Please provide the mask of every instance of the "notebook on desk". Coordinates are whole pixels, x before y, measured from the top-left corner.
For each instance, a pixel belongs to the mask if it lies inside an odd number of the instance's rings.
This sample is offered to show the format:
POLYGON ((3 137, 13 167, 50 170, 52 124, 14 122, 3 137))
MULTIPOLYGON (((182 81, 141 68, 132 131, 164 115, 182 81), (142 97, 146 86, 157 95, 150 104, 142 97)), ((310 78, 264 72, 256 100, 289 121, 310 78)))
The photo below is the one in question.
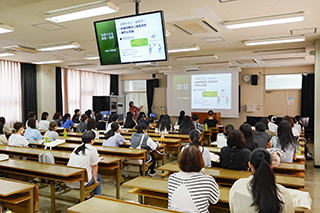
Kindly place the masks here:
POLYGON ((0 154, 0 162, 3 161, 8 160, 9 159, 9 155, 4 154, 0 154))
POLYGON ((53 146, 54 147, 55 147, 61 144, 63 144, 67 141, 64 139, 58 139, 56 140, 48 143, 44 143, 45 149, 47 149, 47 147, 50 147, 51 150, 53 146))

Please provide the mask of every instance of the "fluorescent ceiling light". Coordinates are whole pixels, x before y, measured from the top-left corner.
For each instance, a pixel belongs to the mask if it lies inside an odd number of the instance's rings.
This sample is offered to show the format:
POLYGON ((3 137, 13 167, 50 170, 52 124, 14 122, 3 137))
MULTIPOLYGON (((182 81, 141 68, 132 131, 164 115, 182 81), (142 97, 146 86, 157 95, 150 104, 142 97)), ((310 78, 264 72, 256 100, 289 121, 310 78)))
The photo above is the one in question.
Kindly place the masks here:
POLYGON ((52 51, 65 49, 69 49, 76 48, 80 47, 80 44, 76 42, 70 41, 68 42, 53 43, 49 44, 41 45, 37 46, 36 50, 37 49, 39 51, 52 51))
POLYGON ((95 60, 100 59, 99 55, 97 54, 87 54, 89 55, 85 55, 85 59, 88 60, 95 60))
POLYGON ((218 56, 214 54, 210 55, 200 55, 196 56, 182 57, 177 58, 178 61, 183 61, 198 60, 209 60, 218 59, 218 56))
POLYGON ((192 51, 196 51, 200 50, 200 47, 197 45, 190 45, 186 46, 183 46, 169 47, 168 53, 184 52, 192 51))
POLYGON ((118 12, 119 10, 118 5, 117 7, 114 3, 107 1, 96 1, 98 2, 94 2, 86 4, 79 5, 71 7, 59 9, 60 10, 50 11, 46 13, 45 14, 45 19, 57 23, 70 21, 80 19, 91 17, 108 14, 118 12))
POLYGON ((46 60, 44 61, 33 61, 32 64, 39 64, 37 65, 44 64, 48 64, 57 63, 61 63, 64 61, 60 60, 46 60))
POLYGON ((255 39, 244 41, 245 45, 249 46, 260 45, 277 44, 284 43, 301 42, 305 41, 305 36, 283 36, 281 37, 273 37, 267 38, 255 39))
POLYGON ((232 63, 228 62, 211 62, 209 63, 197 63, 197 65, 204 66, 228 66, 232 63))
POLYGON ((271 25, 288 23, 304 21, 304 13, 302 12, 297 12, 293 13, 281 14, 275 15, 258 17, 242 19, 237 20, 227 21, 223 24, 229 29, 235 29, 252 27, 263 26, 271 25))
POLYGON ((306 48, 304 47, 300 47, 302 48, 297 48, 281 49, 268 50, 264 50, 253 52, 256 54, 260 56, 267 55, 279 55, 296 54, 305 54, 306 52, 306 48))
POLYGON ((0 57, 12 56, 16 54, 14 51, 1 51, 0 53, 0 57))
POLYGON ((0 23, 0 34, 12 32, 14 31, 14 27, 12 27, 12 26, 0 23))

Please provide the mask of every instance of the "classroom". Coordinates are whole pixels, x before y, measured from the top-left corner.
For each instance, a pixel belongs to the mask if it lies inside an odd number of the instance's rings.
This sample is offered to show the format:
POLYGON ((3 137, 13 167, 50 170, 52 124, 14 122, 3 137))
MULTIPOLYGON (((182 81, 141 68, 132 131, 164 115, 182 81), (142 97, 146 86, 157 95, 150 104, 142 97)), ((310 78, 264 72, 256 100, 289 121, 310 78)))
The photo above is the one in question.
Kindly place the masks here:
POLYGON ((320 158, 320 123, 320 74, 320 34, 318 30, 320 1, 236 0, 71 0, 2 0, 0 4, 0 115, 0 213, 9 212, 183 212, 320 212, 319 196, 320 158))

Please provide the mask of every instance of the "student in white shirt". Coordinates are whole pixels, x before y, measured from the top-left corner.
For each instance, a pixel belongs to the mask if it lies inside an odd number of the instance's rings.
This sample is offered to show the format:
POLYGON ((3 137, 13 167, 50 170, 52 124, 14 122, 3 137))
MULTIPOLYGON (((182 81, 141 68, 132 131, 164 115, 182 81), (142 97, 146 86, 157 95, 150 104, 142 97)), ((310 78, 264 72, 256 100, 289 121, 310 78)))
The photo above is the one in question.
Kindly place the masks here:
POLYGON ((292 117, 288 116, 284 116, 283 120, 286 120, 291 124, 293 136, 297 138, 298 139, 300 135, 299 131, 295 128, 294 127, 294 121, 292 117))
POLYGON ((49 142, 57 140, 59 137, 58 133, 56 131, 58 127, 58 125, 55 121, 51 121, 49 125, 49 130, 44 134, 44 138, 49 137, 49 142))
MULTIPOLYGON (((117 123, 119 122, 119 118, 117 114, 112 114, 109 119, 108 123, 106 123, 106 129, 105 133, 109 131, 111 128, 111 126, 113 122, 117 122, 117 123)), ((123 131, 120 125, 119 130, 119 132, 122 133, 127 133, 128 131, 129 130, 124 131, 124 129, 123 131)))
POLYGON ((2 123, 0 123, 0 145, 7 145, 8 143, 6 136, 4 133, 4 124, 2 123))
POLYGON ((23 125, 21 122, 16 122, 14 125, 14 127, 15 133, 10 136, 9 138, 8 145, 10 146, 27 147, 29 144, 26 138, 21 135, 22 134, 24 130, 23 125))
POLYGON ((28 127, 28 121, 30 118, 34 118, 36 122, 36 125, 35 125, 37 129, 38 125, 38 121, 36 119, 36 113, 34 111, 30 111, 28 114, 28 117, 25 125, 27 129, 28 127))
POLYGON ((157 123, 157 128, 155 130, 156 133, 162 133, 166 134, 169 133, 169 132, 174 130, 173 127, 172 123, 171 122, 170 116, 166 114, 167 115, 163 115, 159 116, 161 117, 158 124, 157 123))
POLYGON ((273 132, 276 133, 277 131, 278 125, 274 123, 276 120, 278 118, 273 115, 270 115, 267 117, 268 121, 268 129, 273 132))
POLYGON ((201 154, 198 148, 194 146, 190 146, 185 148, 179 158, 179 168, 182 170, 169 176, 168 183, 168 209, 183 212, 188 212, 209 213, 208 209, 210 204, 215 204, 218 202, 220 194, 219 187, 214 178, 208 175, 204 174, 200 172, 204 166, 204 162, 201 154))
POLYGON ((225 128, 225 132, 223 133, 219 133, 217 136, 217 147, 219 148, 223 148, 221 147, 227 146, 227 137, 229 132, 233 130, 234 130, 234 126, 231 124, 227 124, 225 128))
POLYGON ((69 166, 81 168, 85 168, 87 171, 88 178, 89 182, 85 182, 85 186, 91 185, 91 184, 95 183, 99 183, 99 185, 94 189, 93 194, 96 195, 101 195, 101 177, 98 173, 98 164, 100 160, 99 155, 96 148, 93 146, 95 138, 95 133, 91 130, 86 130, 82 135, 82 141, 83 143, 75 148, 70 156, 69 162, 68 162, 67 166, 69 166))
POLYGON ((4 134, 7 135, 11 134, 12 132, 8 126, 6 124, 6 119, 4 117, 0 117, 0 123, 3 123, 4 126, 3 129, 4 134))
POLYGON ((126 142, 122 136, 119 132, 119 124, 117 122, 113 122, 111 126, 111 129, 105 134, 105 138, 103 142, 102 146, 105 146, 118 147, 123 144, 126 144, 126 142))
POLYGON ((241 178, 235 182, 230 190, 229 195, 229 207, 231 213, 294 213, 294 207, 292 199, 287 189, 281 185, 276 184, 275 177, 272 169, 271 156, 269 152, 262 148, 256 148, 250 155, 249 163, 248 163, 253 175, 247 178, 241 178))
POLYGON ((46 119, 48 119, 49 113, 47 112, 43 112, 41 116, 41 120, 38 124, 37 128, 39 129, 37 130, 48 130, 49 128, 49 126, 50 122, 46 119))
POLYGON ((199 130, 195 129, 191 131, 190 131, 189 135, 189 139, 190 143, 189 145, 183 147, 181 151, 181 153, 182 153, 184 149, 188 147, 190 144, 190 146, 194 146, 198 148, 199 148, 200 151, 202 155, 204 162, 204 166, 207 167, 211 167, 211 156, 209 150, 207 148, 203 147, 200 146, 201 136, 199 130))

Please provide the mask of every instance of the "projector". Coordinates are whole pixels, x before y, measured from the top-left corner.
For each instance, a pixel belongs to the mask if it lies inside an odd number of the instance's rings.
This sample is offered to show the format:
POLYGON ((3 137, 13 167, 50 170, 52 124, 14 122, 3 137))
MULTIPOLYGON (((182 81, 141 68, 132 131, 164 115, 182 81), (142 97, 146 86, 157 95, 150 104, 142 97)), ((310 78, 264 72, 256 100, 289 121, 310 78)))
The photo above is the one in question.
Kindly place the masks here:
POLYGON ((199 70, 199 66, 195 65, 188 65, 186 66, 185 67, 185 71, 187 72, 191 72, 198 71, 199 70))

